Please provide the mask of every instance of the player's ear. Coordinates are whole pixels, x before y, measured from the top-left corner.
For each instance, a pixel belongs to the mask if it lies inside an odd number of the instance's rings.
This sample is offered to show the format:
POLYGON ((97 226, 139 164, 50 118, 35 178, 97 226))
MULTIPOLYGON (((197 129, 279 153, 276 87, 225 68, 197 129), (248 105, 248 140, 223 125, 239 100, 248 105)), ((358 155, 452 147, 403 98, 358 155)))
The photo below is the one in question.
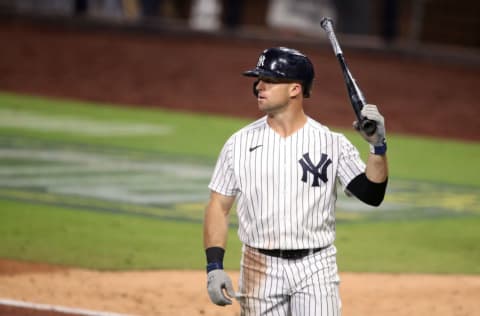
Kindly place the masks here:
POLYGON ((293 97, 297 97, 297 96, 302 94, 302 87, 300 83, 292 83, 290 86, 290 96, 293 97))

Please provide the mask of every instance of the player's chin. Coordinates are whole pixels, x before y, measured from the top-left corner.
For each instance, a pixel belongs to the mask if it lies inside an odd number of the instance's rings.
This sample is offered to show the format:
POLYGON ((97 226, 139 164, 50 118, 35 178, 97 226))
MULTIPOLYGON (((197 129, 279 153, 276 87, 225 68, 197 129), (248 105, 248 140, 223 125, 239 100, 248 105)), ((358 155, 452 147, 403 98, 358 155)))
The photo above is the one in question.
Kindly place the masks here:
POLYGON ((258 97, 257 99, 257 103, 260 109, 261 108, 265 106, 265 99, 263 98, 258 97))
POLYGON ((266 113, 275 113, 282 110, 282 109, 286 106, 282 105, 275 104, 266 100, 258 100, 258 107, 260 111, 262 111, 266 113))
POLYGON ((269 111, 270 107, 269 105, 264 102, 262 102, 258 101, 258 109, 261 111, 269 111))

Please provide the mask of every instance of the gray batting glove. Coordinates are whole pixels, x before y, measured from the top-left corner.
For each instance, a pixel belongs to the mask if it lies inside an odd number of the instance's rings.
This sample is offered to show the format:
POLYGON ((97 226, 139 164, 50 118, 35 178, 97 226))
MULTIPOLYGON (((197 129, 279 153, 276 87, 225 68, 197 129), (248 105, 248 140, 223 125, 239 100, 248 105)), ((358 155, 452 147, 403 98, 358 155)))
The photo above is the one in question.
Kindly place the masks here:
POLYGON ((386 149, 385 140, 386 142, 385 134, 386 136, 384 117, 380 113, 376 105, 366 104, 361 111, 362 116, 377 123, 377 128, 374 134, 369 136, 360 128, 360 124, 356 120, 353 125, 354 127, 370 145, 370 151, 373 153, 384 153, 386 149))
POLYGON ((207 275, 208 280, 207 285, 208 293, 210 298, 213 303, 220 306, 231 305, 233 300, 229 299, 235 297, 235 292, 230 278, 225 271, 220 269, 210 271, 207 275), (228 296, 225 295, 224 289, 225 289, 228 296))

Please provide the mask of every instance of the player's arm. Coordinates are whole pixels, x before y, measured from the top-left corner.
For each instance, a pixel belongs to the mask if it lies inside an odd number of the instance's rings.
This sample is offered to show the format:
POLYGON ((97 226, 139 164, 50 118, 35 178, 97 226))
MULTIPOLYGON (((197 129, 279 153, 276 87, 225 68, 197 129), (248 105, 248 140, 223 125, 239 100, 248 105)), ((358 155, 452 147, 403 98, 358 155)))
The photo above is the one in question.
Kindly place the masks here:
POLYGON ((368 180, 375 183, 381 183, 385 182, 388 178, 388 168, 387 157, 386 153, 381 155, 370 153, 367 162, 366 169, 365 173, 368 180))
POLYGON ((235 196, 226 196, 216 192, 211 191, 209 203, 206 208, 204 222, 204 246, 206 250, 212 247, 215 247, 225 249, 227 240, 228 228, 228 216, 235 199, 235 196))
POLYGON ((379 112, 376 106, 372 105, 366 105, 362 110, 362 115, 368 119, 376 121, 377 125, 377 130, 373 135, 369 136, 359 129, 357 121, 354 126, 370 145, 370 153, 367 162, 365 171, 353 179, 347 186, 347 190, 362 201, 373 206, 379 206, 382 202, 385 195, 388 179, 388 165, 386 152, 387 148, 385 138, 385 131, 384 118, 379 112))
POLYGON ((223 269, 223 261, 228 233, 228 216, 236 196, 227 196, 211 191, 210 199, 205 211, 204 224, 204 244, 207 260, 207 264, 208 282, 207 287, 209 295, 213 303, 222 306, 232 304, 231 299, 224 294, 224 288, 230 297, 234 297, 235 293, 230 279, 223 269))

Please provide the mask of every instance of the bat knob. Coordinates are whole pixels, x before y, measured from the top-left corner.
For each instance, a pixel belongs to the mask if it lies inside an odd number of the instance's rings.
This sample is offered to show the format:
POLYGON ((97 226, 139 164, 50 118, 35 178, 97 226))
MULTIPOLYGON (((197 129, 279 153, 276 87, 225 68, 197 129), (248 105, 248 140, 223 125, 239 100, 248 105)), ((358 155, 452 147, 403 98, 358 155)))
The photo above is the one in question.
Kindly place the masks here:
POLYGON ((321 27, 324 29, 325 29, 328 27, 329 23, 330 25, 333 24, 333 20, 331 18, 327 17, 323 17, 321 21, 320 22, 321 27))
POLYGON ((372 120, 365 119, 361 121, 361 128, 365 133, 367 136, 371 136, 376 133, 377 128, 377 124, 376 122, 372 120))

